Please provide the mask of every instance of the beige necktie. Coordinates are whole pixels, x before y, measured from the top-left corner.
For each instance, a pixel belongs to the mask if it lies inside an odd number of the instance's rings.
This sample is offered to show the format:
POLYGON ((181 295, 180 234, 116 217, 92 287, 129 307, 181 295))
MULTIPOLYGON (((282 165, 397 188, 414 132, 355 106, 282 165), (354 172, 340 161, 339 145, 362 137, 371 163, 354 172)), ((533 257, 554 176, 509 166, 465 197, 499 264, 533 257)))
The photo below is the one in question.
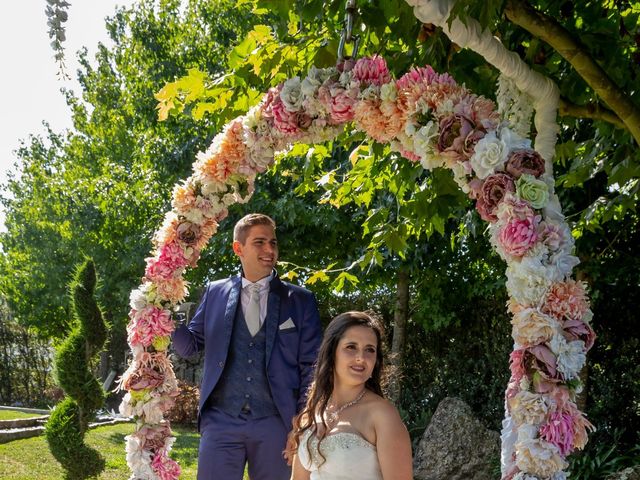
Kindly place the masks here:
POLYGON ((258 332, 261 326, 260 317, 260 294, 261 286, 258 284, 253 284, 247 287, 251 295, 245 313, 245 320, 251 336, 255 336, 258 332))

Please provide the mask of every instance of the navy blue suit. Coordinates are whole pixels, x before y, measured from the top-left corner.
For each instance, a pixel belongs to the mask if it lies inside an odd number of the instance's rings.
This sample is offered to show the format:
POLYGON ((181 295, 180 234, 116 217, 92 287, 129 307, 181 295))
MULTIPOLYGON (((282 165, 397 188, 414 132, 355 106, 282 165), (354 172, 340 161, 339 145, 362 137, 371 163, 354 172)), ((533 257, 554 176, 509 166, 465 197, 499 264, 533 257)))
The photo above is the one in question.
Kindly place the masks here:
MULTIPOLYGON (((315 296, 306 289, 283 282, 275 274, 270 283, 266 317, 264 321, 265 370, 271 397, 279 414, 269 420, 256 420, 240 418, 227 418, 206 403, 223 374, 232 344, 232 335, 240 302, 242 278, 238 275, 231 278, 210 283, 194 316, 188 325, 177 328, 173 335, 173 347, 179 355, 188 357, 205 348, 204 369, 200 395, 199 428, 202 434, 198 473, 198 478, 234 480, 237 471, 223 473, 217 463, 211 465, 217 472, 205 472, 203 454, 210 456, 211 450, 237 449, 233 455, 241 455, 235 445, 220 443, 229 441, 235 431, 242 432, 239 437, 266 435, 261 442, 277 453, 277 458, 269 460, 260 455, 254 456, 253 463, 265 463, 284 462, 280 453, 286 444, 282 437, 292 428, 291 420, 304 405, 307 391, 312 379, 313 369, 322 336, 322 332, 315 296), (202 441, 210 442, 210 448, 203 452, 202 441), (282 426, 276 429, 273 423, 274 419, 282 426), (259 433, 260 425, 264 426, 265 432, 259 433)), ((268 473, 269 465, 252 465, 252 447, 245 447, 244 454, 249 461, 250 475, 252 479, 284 480, 282 470, 272 475, 268 473)))

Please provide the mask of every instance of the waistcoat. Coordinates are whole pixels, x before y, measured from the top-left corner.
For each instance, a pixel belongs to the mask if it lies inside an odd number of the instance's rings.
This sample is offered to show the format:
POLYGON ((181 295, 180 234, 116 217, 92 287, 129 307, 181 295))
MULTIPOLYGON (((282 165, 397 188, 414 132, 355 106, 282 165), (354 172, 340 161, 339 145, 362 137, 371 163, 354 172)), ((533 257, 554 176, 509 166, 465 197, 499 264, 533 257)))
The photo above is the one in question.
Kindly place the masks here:
POLYGON ((242 308, 239 302, 236 312, 229 351, 223 372, 209 400, 210 405, 234 417, 244 413, 255 419, 277 414, 278 412, 273 400, 267 380, 266 369, 266 338, 264 322, 256 335, 252 337, 247 327, 242 308))

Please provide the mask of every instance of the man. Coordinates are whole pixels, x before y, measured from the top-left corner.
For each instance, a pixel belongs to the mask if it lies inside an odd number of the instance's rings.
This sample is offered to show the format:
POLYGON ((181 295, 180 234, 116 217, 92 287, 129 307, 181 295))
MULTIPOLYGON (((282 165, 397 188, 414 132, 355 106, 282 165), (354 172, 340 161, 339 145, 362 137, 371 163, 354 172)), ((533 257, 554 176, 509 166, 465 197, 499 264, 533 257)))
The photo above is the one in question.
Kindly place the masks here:
POLYGON ((203 380, 201 386, 198 424, 201 434, 197 480, 242 480, 246 462, 250 478, 254 480, 285 480, 290 478, 290 468, 282 456, 293 417, 304 405, 322 333, 315 298, 311 292, 280 280, 274 269, 279 256, 274 221, 266 215, 250 214, 241 219, 234 227, 233 251, 240 259, 243 274, 210 283, 191 322, 176 329, 173 335, 173 347, 181 356, 190 356, 204 348, 205 352, 203 380))

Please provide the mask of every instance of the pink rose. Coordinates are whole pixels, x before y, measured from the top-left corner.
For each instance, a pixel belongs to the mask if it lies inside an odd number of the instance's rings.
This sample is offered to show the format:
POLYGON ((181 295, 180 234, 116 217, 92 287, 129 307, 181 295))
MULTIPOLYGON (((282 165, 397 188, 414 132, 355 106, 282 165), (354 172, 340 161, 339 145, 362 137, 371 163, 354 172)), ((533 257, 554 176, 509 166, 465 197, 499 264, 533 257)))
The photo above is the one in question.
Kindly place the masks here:
POLYGON ((372 57, 365 57, 357 60, 352 71, 353 77, 361 84, 361 88, 371 85, 375 85, 380 86, 391 81, 391 77, 385 60, 381 56, 375 55, 372 57))
POLYGON ((127 390, 141 390, 149 388, 154 388, 160 386, 164 381, 164 375, 152 368, 144 367, 133 372, 125 378, 123 378, 123 387, 127 390))
POLYGON ((466 138, 473 132, 474 126, 468 118, 458 115, 451 115, 441 120, 439 126, 439 133, 437 145, 438 151, 442 153, 454 153, 455 159, 466 160, 461 154, 464 150, 466 138))
POLYGON ((437 145, 438 151, 452 160, 462 162, 469 159, 472 155, 477 142, 484 137, 486 133, 484 129, 475 124, 471 118, 465 114, 456 113, 442 119, 439 125, 439 133, 437 145))
POLYGON ((523 174, 530 174, 537 178, 545 172, 545 163, 539 153, 532 149, 519 149, 513 151, 509 157, 505 166, 505 170, 517 179, 523 174))
POLYGON ((346 90, 336 82, 331 83, 326 83, 318 89, 318 99, 325 107, 330 114, 330 123, 336 125, 353 120, 355 115, 355 106, 357 95, 357 89, 346 90))
POLYGON ((284 105, 279 96, 271 103, 271 111, 273 115, 274 124, 275 128, 281 132, 289 135, 293 135, 299 132, 297 112, 289 112, 284 105))
POLYGON ((550 349, 545 345, 541 344, 532 347, 528 347, 525 351, 524 363, 528 373, 533 379, 534 390, 538 393, 546 393, 552 391, 555 387, 557 383, 561 381, 560 374, 557 369, 556 357, 550 349))
POLYGON ((334 124, 340 124, 353 120, 355 113, 354 107, 355 103, 355 98, 349 95, 347 90, 337 91, 332 98, 330 104, 330 108, 331 122, 334 124))
POLYGON ((183 221, 179 223, 176 229, 177 236, 179 240, 188 245, 194 245, 198 240, 200 233, 200 227, 196 224, 192 223, 188 221, 183 221))
POLYGON ((540 219, 539 215, 530 218, 520 219, 514 219, 503 226, 498 235, 498 242, 506 254, 516 257, 521 257, 525 255, 537 241, 538 237, 537 230, 540 219))
POLYGON ((477 200, 476 207, 482 219, 490 222, 494 222, 498 219, 494 212, 496 208, 503 199, 507 192, 515 193, 515 185, 511 176, 504 173, 496 173, 486 178, 481 189, 477 200))
POLYGON ((168 424, 167 423, 156 426, 145 425, 134 434, 142 440, 141 443, 143 449, 154 453, 165 447, 166 439, 170 437, 172 432, 168 424))
POLYGON ((563 335, 567 341, 582 340, 585 344, 585 350, 590 350, 594 343, 596 338, 595 332, 593 330, 589 325, 581 320, 577 319, 566 318, 562 324, 563 331, 563 335))
POLYGON ((260 108, 262 115, 262 117, 268 120, 271 120, 271 125, 273 122, 273 110, 272 112, 273 103, 280 99, 280 92, 282 88, 283 84, 281 84, 277 87, 270 88, 264 96, 261 103, 260 108))

